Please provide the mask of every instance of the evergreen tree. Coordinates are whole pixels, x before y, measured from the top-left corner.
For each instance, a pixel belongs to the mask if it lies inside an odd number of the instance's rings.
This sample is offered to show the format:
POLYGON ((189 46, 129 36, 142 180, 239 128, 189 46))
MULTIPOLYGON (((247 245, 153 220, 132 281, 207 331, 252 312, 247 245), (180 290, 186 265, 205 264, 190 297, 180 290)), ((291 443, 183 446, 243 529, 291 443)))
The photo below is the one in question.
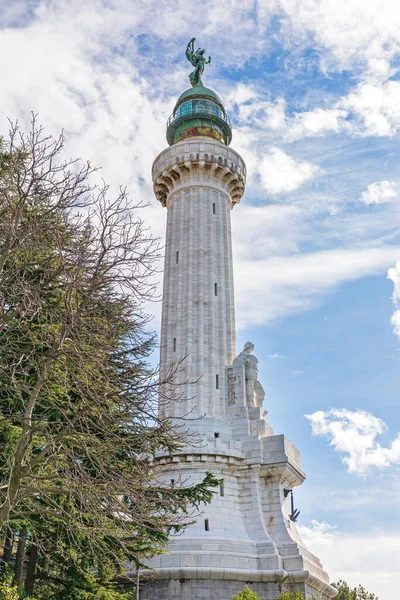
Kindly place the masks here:
POLYGON ((339 592, 335 600, 378 600, 378 598, 375 594, 367 592, 364 587, 360 585, 351 589, 345 581, 340 580, 336 583, 331 584, 337 588, 339 592))
POLYGON ((172 485, 163 481, 163 467, 156 458, 161 454, 167 457, 188 442, 182 430, 156 414, 156 400, 161 388, 171 394, 160 401, 180 401, 179 390, 174 386, 176 371, 171 371, 163 382, 147 363, 156 342, 148 332, 144 303, 154 298, 155 286, 152 279, 159 256, 158 242, 150 236, 138 214, 141 206, 131 204, 124 189, 111 202, 107 197, 107 186, 97 189, 89 183, 93 171, 88 163, 80 169, 75 161, 59 162, 65 139, 47 139, 33 117, 31 132, 25 136, 13 125, 8 139, 0 145, 0 526, 5 541, 12 530, 16 541, 23 539, 22 558, 27 548, 29 561, 25 582, 26 591, 31 593, 42 563, 49 555, 57 566, 54 577, 64 581, 70 563, 87 576, 95 570, 101 580, 100 566, 108 556, 107 568, 114 574, 121 572, 127 559, 139 566, 143 558, 162 551, 171 531, 179 531, 190 523, 201 502, 209 502, 219 481, 210 474, 194 485, 172 485))

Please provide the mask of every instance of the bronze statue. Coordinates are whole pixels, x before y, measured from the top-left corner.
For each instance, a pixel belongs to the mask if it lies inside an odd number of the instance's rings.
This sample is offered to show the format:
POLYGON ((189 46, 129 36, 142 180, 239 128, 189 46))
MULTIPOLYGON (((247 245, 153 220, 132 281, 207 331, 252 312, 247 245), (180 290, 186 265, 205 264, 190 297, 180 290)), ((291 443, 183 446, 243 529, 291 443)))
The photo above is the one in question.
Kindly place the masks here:
POLYGON ((211 64, 211 57, 209 56, 207 61, 204 55, 205 49, 198 48, 195 52, 194 49, 194 42, 196 38, 192 38, 192 39, 188 44, 185 55, 187 59, 196 69, 189 75, 190 82, 193 87, 199 85, 203 85, 201 77, 204 71, 205 64, 211 64))

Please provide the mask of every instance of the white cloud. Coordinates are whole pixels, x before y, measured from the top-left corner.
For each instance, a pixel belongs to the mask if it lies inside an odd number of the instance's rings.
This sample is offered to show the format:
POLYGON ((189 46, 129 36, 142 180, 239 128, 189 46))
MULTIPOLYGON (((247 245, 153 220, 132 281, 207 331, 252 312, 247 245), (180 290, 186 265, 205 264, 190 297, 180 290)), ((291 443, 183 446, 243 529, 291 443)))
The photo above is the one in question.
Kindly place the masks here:
POLYGON ((395 267, 388 269, 388 278, 391 279, 394 285, 394 288, 392 297, 393 303, 396 309, 393 314, 391 318, 391 323, 393 327, 395 335, 396 335, 400 338, 400 261, 396 261, 395 267))
POLYGON ((297 113, 292 120, 285 133, 285 138, 289 141, 300 139, 304 137, 309 137, 320 136, 328 132, 338 132, 345 126, 345 119, 348 113, 343 109, 339 108, 323 109, 318 107, 312 111, 297 113))
POLYGON ((281 130, 286 126, 285 105, 283 98, 279 98, 274 102, 261 99, 259 95, 251 97, 250 102, 248 97, 244 96, 245 100, 243 100, 243 95, 240 94, 241 88, 239 88, 239 99, 235 102, 238 106, 238 117, 239 121, 248 125, 253 125, 262 129, 281 130))
POLYGON ((341 532, 335 527, 323 522, 312 521, 310 526, 299 525, 298 529, 308 549, 319 557, 330 576, 331 581, 345 580, 352 587, 356 587, 360 584, 370 592, 375 593, 380 600, 393 600, 397 598, 400 582, 399 574, 400 570, 400 531, 392 528, 388 531, 376 530, 365 533, 341 532))
POLYGON ((255 91, 253 86, 247 85, 239 81, 236 85, 224 98, 226 108, 233 108, 236 104, 240 108, 242 104, 248 103, 254 100, 257 96, 257 92, 255 91))
POLYGON ((93 2, 83 4, 72 1, 68 6, 59 2, 40 3, 37 9, 37 17, 28 27, 0 30, 0 53, 9 57, 0 63, 0 76, 3 82, 0 90, 1 118, 1 130, 6 127, 6 117, 18 118, 24 126, 32 111, 39 113, 39 118, 51 132, 64 128, 68 141, 67 152, 91 160, 92 164, 102 167, 102 175, 112 184, 126 184, 137 195, 144 193, 139 181, 143 177, 147 183, 147 193, 151 191, 150 171, 152 160, 165 144, 164 129, 169 110, 168 102, 161 99, 153 100, 149 97, 150 88, 148 82, 141 77, 130 56, 114 52, 114 46, 126 40, 126 30, 134 27, 141 14, 139 5, 136 11, 129 9, 127 3, 119 2, 119 11, 113 10, 112 3, 99 10, 93 2))
POLYGON ((279 359, 277 358, 281 359, 283 359, 287 358, 283 355, 281 355, 274 353, 276 354, 268 355, 268 358, 279 359))
POLYGON ((333 103, 331 107, 325 108, 317 107, 309 111, 299 111, 292 116, 286 115, 286 102, 281 96, 274 101, 265 99, 265 91, 257 92, 253 86, 247 86, 240 84, 228 96, 231 106, 238 108, 238 119, 242 123, 270 133, 280 134, 284 140, 289 142, 307 137, 316 137, 332 132, 346 131, 355 135, 389 137, 395 136, 400 127, 400 81, 371 78, 368 74, 363 74, 363 78, 347 95, 343 96, 333 103))
POLYGON ((400 126, 400 81, 374 82, 370 82, 366 81, 359 84, 354 91, 349 94, 338 102, 338 106, 352 114, 356 121, 354 125, 357 130, 363 135, 390 136, 394 136, 397 132, 400 126))
MULTIPOLYGON (((358 248, 338 249, 327 251, 279 255, 253 261, 251 253, 252 240, 250 236, 247 251, 244 242, 238 248, 234 242, 235 287, 238 327, 242 328, 252 325, 261 325, 275 318, 295 314, 311 308, 321 302, 325 295, 344 282, 375 274, 384 273, 387 269, 400 254, 400 247, 394 246, 379 248, 358 248)), ((235 236, 243 226, 243 221, 235 221, 235 236)), ((278 238, 281 230, 277 229, 278 238)), ((246 235, 242 230, 241 235, 246 235)), ((288 227, 293 226, 289 222, 288 227)))
POLYGON ((302 370, 294 370, 291 374, 291 376, 296 377, 300 376, 304 374, 304 371, 302 370))
POLYGON ((297 161, 283 151, 277 148, 271 148, 267 154, 262 159, 259 166, 259 170, 263 186, 269 193, 276 194, 292 191, 296 189, 319 172, 319 167, 305 161, 297 161))
MULTIPOLYGON (((283 27, 288 40, 292 39, 293 44, 311 44, 320 50, 322 66, 328 69, 344 69, 366 64, 372 73, 381 74, 386 64, 394 56, 400 45, 400 7, 396 0, 380 0, 380 2, 366 2, 362 0, 309 0, 302 2, 294 0, 280 0, 272 6, 277 6, 287 14, 287 21, 283 21, 283 27)), ((260 3, 262 14, 268 15, 269 0, 264 0, 260 3)))
POLYGON ((235 255, 247 259, 261 259, 267 256, 271 258, 287 254, 297 253, 302 240, 307 234, 308 228, 304 221, 304 215, 297 207, 289 205, 274 205, 254 206, 248 205, 244 202, 232 212, 233 240, 235 255), (286 235, 289 229, 291 235, 286 235))
POLYGON ((286 119, 284 136, 289 142, 304 137, 319 136, 329 132, 337 132, 345 129, 350 133, 362 136, 394 137, 400 129, 400 82, 391 80, 387 81, 377 81, 365 75, 363 79, 350 93, 336 101, 331 108, 316 108, 311 111, 296 113, 292 119, 286 119))
POLYGON ((396 135, 400 127, 400 81, 376 81, 365 78, 348 94, 337 101, 329 108, 317 107, 310 111, 295 113, 292 118, 285 116, 284 109, 285 105, 282 98, 277 103, 265 102, 260 99, 239 109, 256 126, 262 128, 266 126, 273 130, 267 117, 261 118, 260 110, 264 110, 265 115, 275 115, 275 125, 274 129, 281 132, 285 140, 292 141, 306 137, 318 137, 330 132, 337 132, 345 130, 356 135, 369 136, 392 137, 396 135))
POLYGON ((394 465, 400 465, 400 432, 388 447, 382 447, 376 440, 377 436, 381 435, 387 430, 387 426, 382 420, 363 410, 352 411, 345 409, 332 409, 328 411, 318 411, 311 415, 305 415, 312 425, 312 435, 326 437, 335 451, 349 455, 342 458, 342 462, 347 466, 349 472, 362 477, 371 474, 372 466, 381 469, 394 465))
POLYGON ((332 108, 324 109, 318 107, 310 111, 299 112, 290 117, 286 114, 286 103, 283 97, 279 97, 274 101, 266 100, 264 94, 256 91, 255 87, 239 83, 227 95, 227 107, 231 110, 237 110, 237 117, 241 126, 245 125, 272 133, 281 134, 285 140, 290 142, 305 137, 321 136, 328 132, 338 132, 346 126, 345 120, 348 114, 347 110, 338 105, 332 108))
POLYGON ((394 267, 388 270, 388 279, 392 280, 394 287, 392 298, 395 305, 400 304, 400 261, 397 261, 394 267))
POLYGON ((255 5, 253 0, 230 0, 224 4, 223 17, 224 28, 221 28, 221 3, 215 0, 200 3, 200 10, 192 11, 188 19, 187 0, 175 0, 173 12, 168 3, 150 0, 89 0, 83 3, 78 0, 70 0, 67 4, 61 0, 36 1, 30 0, 9 2, 6 9, 1 9, 2 23, 14 22, 16 17, 21 21, 31 20, 33 11, 42 18, 54 17, 54 21, 63 22, 75 40, 76 30, 85 27, 90 32, 101 29, 106 33, 108 40, 114 42, 122 31, 159 36, 165 38, 178 34, 189 39, 195 30, 208 50, 213 51, 220 61, 241 66, 250 57, 259 56, 268 46, 268 37, 265 32, 274 16, 278 16, 281 26, 280 36, 288 49, 309 45, 316 48, 323 68, 340 69, 359 65, 361 61, 368 64, 371 73, 387 74, 387 65, 399 46, 400 16, 396 0, 382 0, 378 3, 366 3, 361 0, 337 0, 336 4, 329 0, 308 0, 302 3, 295 0, 261 0, 255 5), (77 28, 70 28, 72 17, 76 24, 77 28), (212 39, 212 49, 209 43, 212 39))
POLYGON ((396 309, 391 318, 391 323, 393 327, 395 335, 400 338, 400 309, 396 309))
POLYGON ((243 123, 264 130, 281 134, 284 140, 291 142, 306 137, 317 137, 331 132, 335 133, 345 130, 356 135, 367 136, 394 137, 400 128, 400 82, 392 80, 376 80, 364 75, 363 80, 354 87, 349 93, 333 103, 332 107, 326 108, 317 107, 310 111, 297 112, 290 118, 286 113, 286 104, 284 99, 280 97, 275 102, 265 99, 263 95, 255 92, 254 88, 249 88, 245 86, 232 94, 233 104, 238 107, 238 119, 243 123), (244 90, 248 90, 248 95, 244 95, 244 90))
POLYGON ((367 190, 361 194, 360 200, 367 205, 376 204, 380 204, 390 202, 393 198, 397 196, 396 183, 384 180, 382 181, 376 182, 368 185, 367 190))
POLYGON ((274 102, 265 100, 262 94, 256 94, 252 87, 252 96, 247 98, 241 103, 239 93, 237 103, 239 121, 262 130, 268 130, 282 135, 283 139, 290 142, 307 137, 316 137, 331 133, 336 133, 344 130, 355 135, 366 136, 392 137, 396 135, 400 127, 400 82, 395 80, 377 80, 364 74, 362 81, 355 86, 349 93, 333 103, 331 107, 325 108, 317 107, 310 111, 297 112, 291 118, 285 113, 286 105, 284 98, 279 98, 274 102))
POLYGON ((400 51, 400 4, 395 0, 384 0, 366 3, 362 0, 308 0, 305 4, 291 0, 277 0, 273 2, 265 0, 258 7, 259 27, 269 27, 271 15, 280 13, 282 26, 280 37, 295 57, 300 48, 318 47, 322 70, 354 69, 356 74, 362 73, 361 80, 352 91, 328 108, 318 107, 310 111, 299 112, 290 118, 285 113, 285 101, 281 97, 275 102, 265 100, 265 89, 258 95, 252 88, 252 96, 247 98, 244 106, 240 106, 240 115, 243 120, 256 126, 281 132, 288 141, 340 131, 345 128, 357 135, 374 136, 395 136, 400 126, 400 82, 389 78, 397 72, 391 65, 391 61, 400 51))

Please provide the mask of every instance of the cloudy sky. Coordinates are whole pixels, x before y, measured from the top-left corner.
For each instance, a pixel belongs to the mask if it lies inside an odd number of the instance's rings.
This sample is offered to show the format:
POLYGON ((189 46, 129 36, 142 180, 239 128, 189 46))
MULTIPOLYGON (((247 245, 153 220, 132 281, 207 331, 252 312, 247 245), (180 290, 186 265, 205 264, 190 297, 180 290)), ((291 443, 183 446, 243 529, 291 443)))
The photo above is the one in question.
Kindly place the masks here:
MULTIPOLYGON (((155 234, 163 237, 167 215, 153 198, 150 173, 153 159, 165 146, 165 123, 179 94, 189 86, 185 46, 194 35, 213 60, 203 79, 222 97, 235 125, 232 147, 243 155, 249 172, 246 194, 233 212, 235 279, 239 345, 249 339, 255 342, 271 422, 277 433, 284 432, 301 450, 308 481, 296 493, 302 536, 322 560, 333 580, 342 578, 376 592, 381 600, 393 600, 400 587, 400 523, 398 505, 400 490, 400 138, 400 6, 397 0, 196 0, 174 0, 0 0, 0 132, 7 133, 7 115, 26 126, 33 110, 51 133, 64 128, 70 155, 92 160, 112 186, 127 185, 133 197, 152 202, 145 215, 155 234)), ((157 327, 160 308, 153 305, 157 327)))

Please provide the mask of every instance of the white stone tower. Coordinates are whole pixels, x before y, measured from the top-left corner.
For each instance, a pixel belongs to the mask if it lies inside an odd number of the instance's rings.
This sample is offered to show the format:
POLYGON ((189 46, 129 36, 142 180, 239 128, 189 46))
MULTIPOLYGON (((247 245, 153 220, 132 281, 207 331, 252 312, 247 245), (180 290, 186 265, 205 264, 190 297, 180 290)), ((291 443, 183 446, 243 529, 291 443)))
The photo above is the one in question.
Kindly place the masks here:
POLYGON ((243 159, 230 147, 231 126, 222 102, 213 91, 203 86, 201 78, 205 60, 201 51, 193 52, 193 40, 186 53, 196 70, 190 75, 192 87, 181 95, 168 122, 167 139, 170 146, 158 155, 153 164, 153 180, 156 197, 167 210, 167 227, 161 339, 161 368, 165 373, 186 356, 180 376, 180 389, 185 402, 160 403, 160 413, 178 421, 186 414, 191 420, 184 423, 200 433, 201 443, 187 448, 174 456, 159 458, 167 466, 166 477, 176 482, 180 480, 201 481, 208 470, 224 481, 219 493, 194 525, 189 527, 183 535, 171 539, 168 554, 155 558, 148 564, 157 571, 151 579, 143 579, 141 598, 151 600, 191 600, 210 599, 229 600, 247 584, 267 600, 275 600, 281 591, 299 589, 308 597, 319 592, 322 598, 332 598, 336 595, 318 559, 306 549, 296 530, 290 491, 305 480, 298 450, 282 435, 275 435, 267 421, 267 414, 263 407, 264 391, 258 379, 257 359, 252 353, 254 346, 249 342, 236 359, 234 299, 230 212, 241 199, 245 187, 246 169, 243 159))

